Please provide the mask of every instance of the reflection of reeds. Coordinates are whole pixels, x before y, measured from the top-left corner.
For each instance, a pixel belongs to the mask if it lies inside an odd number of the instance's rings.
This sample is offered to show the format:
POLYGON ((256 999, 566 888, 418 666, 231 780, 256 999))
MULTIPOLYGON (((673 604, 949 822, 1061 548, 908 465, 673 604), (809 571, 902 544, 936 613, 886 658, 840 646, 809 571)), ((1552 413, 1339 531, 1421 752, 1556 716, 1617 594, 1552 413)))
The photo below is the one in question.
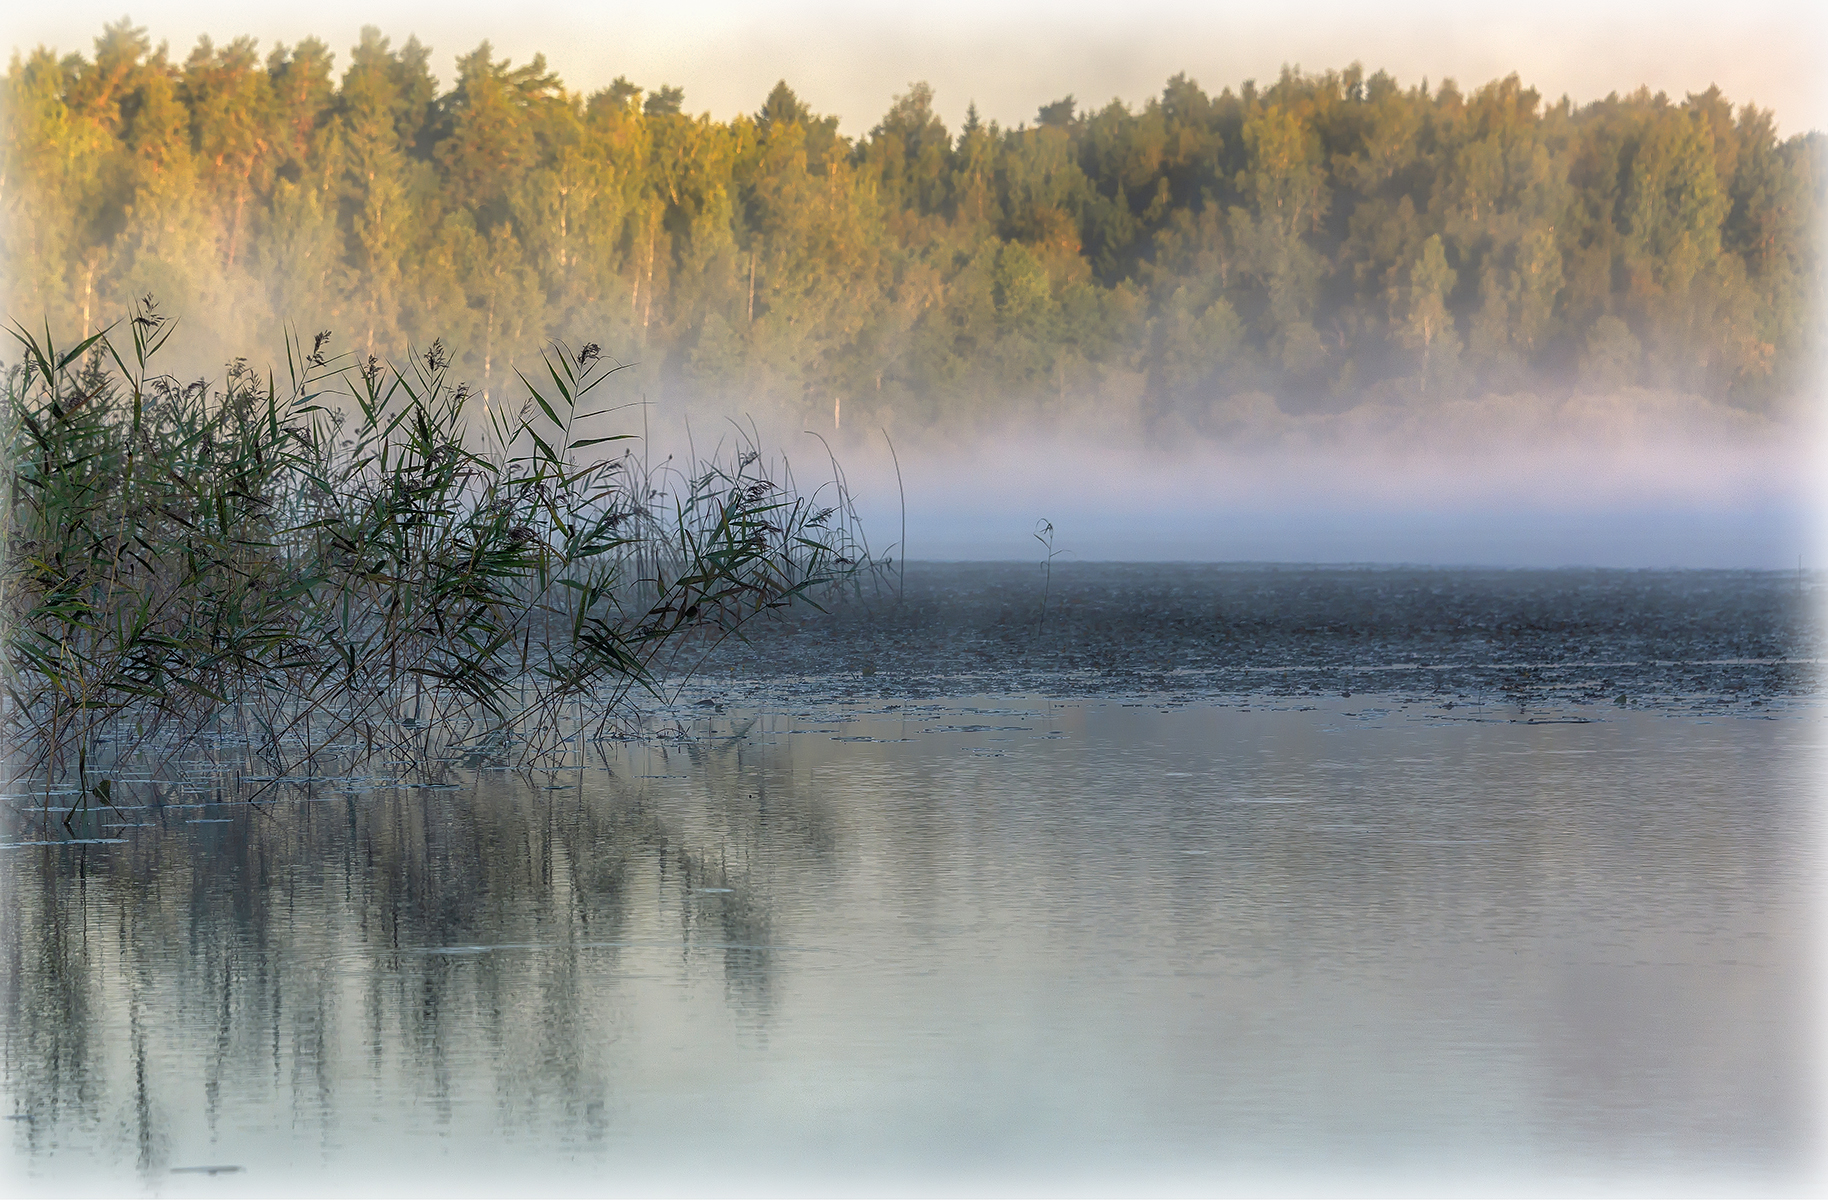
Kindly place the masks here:
POLYGON ((846 579, 865 558, 848 494, 801 496, 747 438, 683 468, 595 450, 631 436, 597 432, 586 397, 614 371, 594 345, 548 352, 518 413, 449 379, 449 359, 440 344, 404 365, 329 360, 324 341, 287 346, 287 384, 235 362, 219 389, 155 375, 149 365, 172 330, 147 301, 129 324, 131 350, 100 334, 68 350, 17 329, 25 363, 7 375, 4 406, 6 496, 0 616, 5 622, 5 723, 14 774, 76 779, 81 803, 109 800, 109 781, 92 782, 92 750, 108 728, 115 762, 141 752, 170 757, 228 729, 260 747, 281 776, 328 747, 401 757, 467 745, 527 756, 560 750, 560 716, 578 730, 588 709, 599 729, 636 688, 654 688, 684 648, 727 636, 752 617, 846 579), (472 431, 465 411, 481 398, 486 427, 472 431))

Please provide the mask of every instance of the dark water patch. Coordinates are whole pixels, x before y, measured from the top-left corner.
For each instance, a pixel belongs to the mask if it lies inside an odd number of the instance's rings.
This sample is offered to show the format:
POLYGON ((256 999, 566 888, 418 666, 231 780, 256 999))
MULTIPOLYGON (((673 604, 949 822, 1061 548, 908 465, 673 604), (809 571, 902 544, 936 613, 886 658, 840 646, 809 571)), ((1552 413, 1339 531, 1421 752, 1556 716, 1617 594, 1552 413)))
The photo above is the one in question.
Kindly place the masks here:
POLYGON ((1192 694, 1348 695, 1355 691, 1563 703, 1663 704, 1678 696, 1724 707, 1815 695, 1824 645, 1813 578, 1800 585, 1796 573, 1751 571, 1486 570, 1438 568, 1056 563, 1050 584, 1033 563, 908 564, 904 591, 868 591, 862 598, 753 628, 747 644, 728 643, 712 661, 703 686, 732 701, 807 694, 915 697, 972 691, 1084 695, 1126 690, 1184 690, 1192 694), (853 667, 864 660, 876 668, 867 681, 853 667))
POLYGON ((127 839, 115 838, 66 838, 43 840, 0 843, 0 850, 41 847, 107 845, 127 845, 127 839))

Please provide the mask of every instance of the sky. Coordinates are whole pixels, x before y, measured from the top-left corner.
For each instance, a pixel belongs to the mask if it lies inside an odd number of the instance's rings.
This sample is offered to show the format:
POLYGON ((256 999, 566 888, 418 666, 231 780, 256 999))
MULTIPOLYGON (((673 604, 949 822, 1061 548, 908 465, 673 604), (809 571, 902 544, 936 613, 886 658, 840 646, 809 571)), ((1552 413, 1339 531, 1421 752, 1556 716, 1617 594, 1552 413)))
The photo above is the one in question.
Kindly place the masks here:
MULTIPOLYGON (((1828 6, 1761 0, 1726 5, 1679 0, 1658 4, 1560 0, 1499 6, 1423 0, 1377 5, 1310 0, 1225 4, 1154 0, 1115 4, 933 0, 918 5, 788 0, 767 4, 719 2, 644 4, 563 2, 510 5, 422 0, 324 0, 310 5, 250 6, 242 0, 141 0, 124 11, 181 57, 202 33, 220 40, 251 33, 265 46, 319 35, 345 60, 363 24, 375 24, 398 43, 415 34, 434 50, 434 67, 448 84, 454 58, 486 39, 518 63, 541 51, 570 87, 588 94, 621 75, 644 87, 683 86, 688 110, 725 118, 757 108, 776 79, 785 78, 816 111, 840 115, 845 133, 861 136, 914 79, 932 83, 940 113, 956 129, 970 103, 1005 126, 1033 120, 1038 106, 1072 93, 1082 104, 1143 103, 1182 70, 1209 90, 1274 79, 1285 64, 1316 71, 1362 62, 1367 70, 1386 69, 1403 84, 1452 78, 1466 89, 1514 71, 1551 101, 1566 94, 1579 103, 1646 86, 1677 97, 1718 84, 1730 99, 1774 110, 1783 134, 1828 128, 1828 6)), ((66 0, 57 4, 11 5, 0 21, 4 42, 13 51, 41 45, 86 52, 104 23, 121 17, 125 0, 66 0)))

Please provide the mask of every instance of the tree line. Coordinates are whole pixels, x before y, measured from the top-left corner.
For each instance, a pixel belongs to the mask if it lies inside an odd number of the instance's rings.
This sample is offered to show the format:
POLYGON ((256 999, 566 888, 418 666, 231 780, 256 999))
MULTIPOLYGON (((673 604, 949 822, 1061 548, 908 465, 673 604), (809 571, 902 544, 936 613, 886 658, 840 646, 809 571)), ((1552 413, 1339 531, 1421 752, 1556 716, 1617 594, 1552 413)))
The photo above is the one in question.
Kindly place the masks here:
POLYGON ((104 325, 145 294, 228 345, 332 328, 340 348, 388 358, 442 339, 480 390, 499 390, 554 337, 640 362, 650 390, 908 425, 968 423, 1016 405, 1119 408, 1147 422, 1171 411, 1218 429, 1237 397, 1269 395, 1291 412, 1549 389, 1660 388, 1769 410, 1800 394, 1818 352, 1826 137, 1777 137, 1772 114, 1708 91, 1676 100, 1642 91, 1586 104, 1547 103, 1514 75, 1467 92, 1346 68, 1209 93, 1181 74, 1140 107, 1058 100, 1013 129, 970 115, 956 132, 935 115, 930 87, 912 84, 865 137, 850 138, 779 83, 754 113, 723 120, 687 112, 681 90, 617 81, 588 96, 568 90, 539 57, 517 67, 484 45, 456 59, 454 84, 440 91, 428 47, 365 29, 342 69, 321 40, 272 47, 204 39, 181 61, 125 21, 105 27, 91 54, 15 53, 4 80, 0 199, 10 314, 74 333, 104 325))

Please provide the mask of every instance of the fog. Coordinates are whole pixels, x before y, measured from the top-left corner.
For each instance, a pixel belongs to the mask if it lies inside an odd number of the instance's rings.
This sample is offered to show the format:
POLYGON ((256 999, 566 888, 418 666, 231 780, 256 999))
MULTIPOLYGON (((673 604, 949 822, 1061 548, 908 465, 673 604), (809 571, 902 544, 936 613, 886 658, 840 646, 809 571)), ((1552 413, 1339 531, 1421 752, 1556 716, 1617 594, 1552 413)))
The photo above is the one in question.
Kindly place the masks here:
MULTIPOLYGON (((923 459, 909 465, 908 556, 918 559, 1037 559, 1043 552, 1032 531, 1040 518, 1054 524, 1056 550, 1080 560, 1141 560, 1402 563, 1441 565, 1780 568, 1808 554, 1816 529, 1803 498, 1747 476, 1725 494, 1683 487, 1674 454, 1668 463, 1544 453, 1512 459, 1385 458, 1380 461, 1322 452, 1249 455, 1233 451, 1151 456, 1133 451, 1032 443, 947 461, 923 459), (1583 466, 1618 486, 1585 486, 1583 466), (1645 494, 1633 496, 1626 480, 1644 480, 1645 494)), ((898 519, 890 480, 873 471, 862 504, 870 528, 892 536, 898 519)), ((1720 475, 1752 470, 1751 457, 1741 463, 1714 465, 1720 475)))
MULTIPOLYGON (((1364 402, 1334 414, 1288 415, 1264 394, 1216 401, 1232 418, 1217 435, 1195 429, 1184 414, 1170 412, 1147 426, 1113 415, 1077 423, 1043 415, 983 424, 969 435, 847 419, 800 422, 785 413, 742 410, 742 427, 789 461, 803 489, 832 476, 832 457, 856 500, 872 549, 897 557, 905 515, 908 558, 915 560, 1035 560, 1046 556, 1036 527, 1051 522, 1057 561, 1247 561, 1556 567, 1793 569, 1822 563, 1819 432, 1804 417, 1768 418, 1694 396, 1628 389, 1614 393, 1504 396, 1404 404, 1364 402)), ((704 451, 738 412, 708 397, 648 404, 653 453, 704 451)))
MULTIPOLYGON (((636 434, 649 463, 699 459, 743 441, 786 463, 798 488, 837 500, 829 481, 841 475, 876 555, 898 557, 920 561, 1040 560, 1047 552, 1034 534, 1041 521, 1053 524, 1056 561, 1217 561, 1416 564, 1441 566, 1796 569, 1828 563, 1820 515, 1828 506, 1820 475, 1822 430, 1800 402, 1758 414, 1703 396, 1638 388, 1598 391, 1566 386, 1468 399, 1381 394, 1330 412, 1291 412, 1267 393, 1183 397, 1167 410, 1151 410, 1134 395, 1081 394, 1061 401, 1011 397, 980 415, 922 421, 911 412, 932 404, 874 408, 855 400, 832 409, 756 396, 707 393, 636 361, 594 393, 601 416, 587 434, 636 434)), ((228 341, 180 341, 166 366, 182 378, 220 377, 228 341)), ((525 389, 497 387, 493 395, 516 403, 525 389)))
MULTIPOLYGON (((633 434, 649 463, 700 459, 742 441, 785 463, 797 487, 836 502, 829 480, 842 476, 874 554, 919 561, 1039 561, 1047 552, 1035 535, 1042 521, 1053 524, 1056 561, 1231 561, 1519 567, 1724 568, 1792 570, 1828 563, 1821 426, 1802 400, 1759 413, 1691 393, 1542 384, 1531 392, 1462 398, 1376 393, 1312 413, 1263 392, 1182 396, 1163 409, 1132 393, 1011 398, 923 420, 942 403, 820 403, 705 391, 636 361, 592 395, 602 415, 584 435, 633 434)), ((162 365, 182 379, 221 378, 223 358, 263 347, 253 332, 239 340, 213 334, 176 340, 162 365)), ((519 403, 525 388, 499 385, 494 400, 519 403)), ((473 402, 472 428, 482 427, 480 402, 473 402)))

